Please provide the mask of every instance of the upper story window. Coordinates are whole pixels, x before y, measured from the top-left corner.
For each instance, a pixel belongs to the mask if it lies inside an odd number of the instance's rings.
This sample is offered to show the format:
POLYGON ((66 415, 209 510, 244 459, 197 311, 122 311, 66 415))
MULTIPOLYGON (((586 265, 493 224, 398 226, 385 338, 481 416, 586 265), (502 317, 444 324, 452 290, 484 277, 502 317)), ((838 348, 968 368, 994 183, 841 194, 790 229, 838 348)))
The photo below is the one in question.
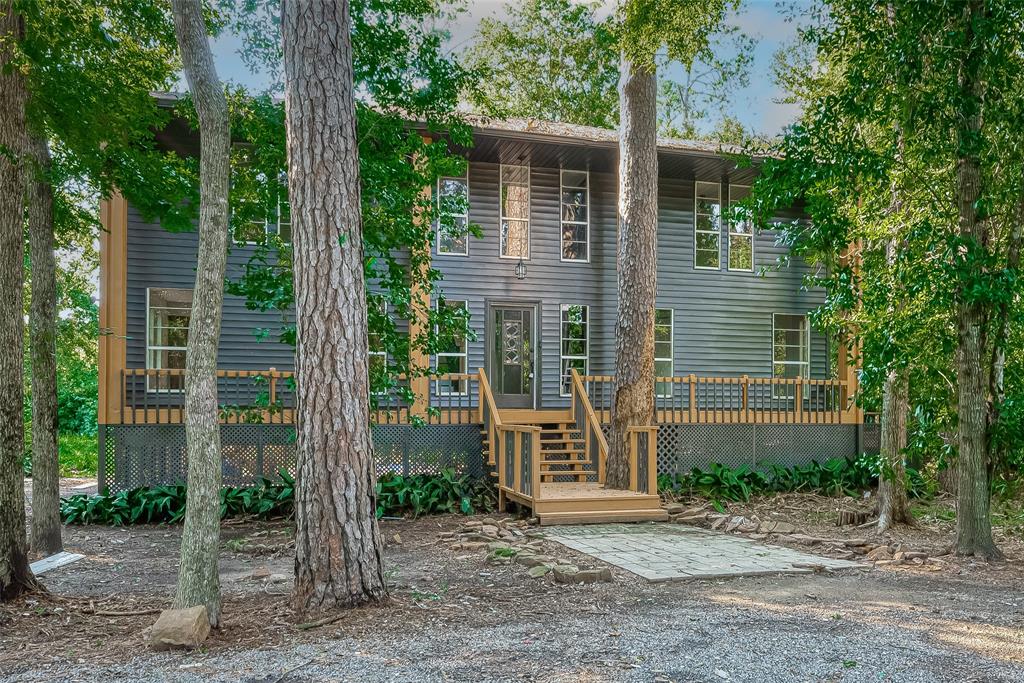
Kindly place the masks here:
POLYGON ((776 313, 773 317, 773 376, 777 378, 808 378, 810 373, 810 333, 807 315, 780 314, 776 313))
MULTIPOLYGON (((435 370, 440 375, 454 373, 463 374, 467 372, 468 362, 467 354, 468 348, 467 332, 468 328, 468 309, 467 302, 463 300, 445 300, 437 301, 438 311, 446 310, 451 311, 462 318, 464 325, 464 329, 455 332, 446 342, 436 354, 435 370)), ((435 392, 439 395, 461 395, 468 392, 468 384, 465 379, 451 378, 440 378, 436 381, 435 392)))
POLYGON ((368 295, 368 344, 369 358, 368 362, 371 378, 375 376, 382 376, 386 373, 387 363, 387 353, 384 341, 380 333, 375 331, 370 322, 375 318, 385 318, 387 314, 387 301, 382 297, 375 295, 368 295))
POLYGON ((728 269, 739 271, 754 271, 753 243, 753 227, 747 210, 732 206, 733 202, 738 202, 749 197, 751 193, 751 186, 729 184, 729 201, 731 211, 742 215, 733 215, 729 223, 728 262, 728 269))
MULTIPOLYGON (((674 309, 656 309, 654 327, 654 368, 656 377, 674 377, 674 347, 673 343, 674 335, 674 309)), ((672 384, 667 382, 656 382, 656 396, 661 397, 671 397, 672 384)))
POLYGON ((530 255, 530 166, 500 165, 500 257, 505 258, 528 259, 530 255))
POLYGON ((588 373, 589 352, 589 307, 585 305, 571 305, 563 304, 561 308, 560 357, 560 396, 571 396, 571 370, 576 369, 582 376, 588 373))
POLYGON ((289 244, 292 240, 292 235, 290 211, 290 205, 287 194, 287 175, 283 173, 278 178, 279 186, 277 200, 268 215, 259 220, 251 220, 234 227, 234 236, 236 241, 252 244, 265 242, 267 236, 274 236, 289 244))
POLYGON ((437 253, 441 255, 451 255, 468 256, 469 192, 468 177, 443 177, 438 179, 438 207, 440 215, 437 228, 437 253))
MULTIPOLYGON (((188 330, 191 315, 192 297, 192 289, 148 288, 147 296, 146 368, 161 370, 185 370, 188 330)), ((154 377, 147 376, 147 390, 183 391, 184 387, 184 372, 171 374, 158 374, 154 377)))
POLYGON ((720 269, 721 207, 721 187, 719 183, 712 183, 697 181, 695 185, 695 223, 694 267, 700 269, 720 269))
POLYGON ((589 172, 583 171, 561 170, 561 260, 586 262, 590 260, 589 245, 589 172))

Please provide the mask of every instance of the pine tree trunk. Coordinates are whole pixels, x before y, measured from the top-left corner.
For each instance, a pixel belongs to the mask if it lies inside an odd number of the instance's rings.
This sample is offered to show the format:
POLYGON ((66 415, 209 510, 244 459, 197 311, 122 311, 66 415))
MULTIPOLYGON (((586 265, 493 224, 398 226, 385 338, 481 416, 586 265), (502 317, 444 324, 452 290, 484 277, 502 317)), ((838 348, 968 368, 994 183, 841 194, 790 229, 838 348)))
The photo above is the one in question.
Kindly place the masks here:
POLYGON ((654 321, 657 256, 657 184, 658 166, 656 141, 657 119, 656 98, 656 79, 653 68, 641 68, 622 57, 620 83, 620 121, 618 215, 616 359, 612 406, 612 428, 606 472, 606 486, 625 490, 629 484, 628 426, 650 426, 654 413, 654 321))
POLYGON ((29 231, 31 275, 30 328, 32 398, 32 521, 31 550, 46 556, 62 551, 59 486, 57 386, 56 373, 56 300, 53 189, 50 176, 51 161, 47 138, 31 134, 29 142, 33 163, 29 164, 29 231))
POLYGON ((341 0, 284 1, 282 13, 289 190, 291 203, 296 321, 297 436, 296 545, 294 607, 300 612, 307 613, 379 600, 386 596, 381 541, 375 515, 375 477, 369 410, 367 324, 349 4, 341 0))
POLYGON ((896 524, 914 524, 910 513, 907 489, 904 453, 907 443, 907 431, 906 426, 909 409, 909 377, 906 369, 892 369, 887 376, 884 384, 881 429, 881 452, 882 474, 879 480, 879 510, 878 527, 881 532, 896 524))
POLYGON ((200 165, 200 204, 198 260, 187 346, 185 378, 185 407, 188 460, 187 497, 175 607, 206 606, 211 626, 219 626, 221 606, 218 566, 220 493, 222 478, 217 391, 217 349, 220 335, 227 246, 230 133, 226 96, 217 75, 209 44, 200 0, 173 0, 175 28, 183 64, 198 116, 201 140, 200 165))
POLYGON ((25 175, 22 166, 27 144, 25 109, 27 94, 24 79, 18 71, 7 68, 12 58, 11 45, 22 36, 21 18, 13 12, 12 0, 0 0, 0 147, 11 153, 0 154, 0 294, 0 428, 0 600, 12 599, 38 587, 28 564, 25 511, 23 456, 24 440, 23 392, 23 280, 25 175))
MULTIPOLYGON (((990 464, 987 422, 987 376, 985 365, 987 307, 961 290, 957 294, 956 315, 958 331, 957 367, 958 395, 957 524, 955 551, 957 555, 974 555, 989 559, 999 558, 1001 554, 993 540, 990 516, 990 464)), ((965 19, 967 50, 959 79, 963 124, 958 132, 960 155, 957 172, 958 232, 961 240, 968 245, 971 268, 982 269, 982 254, 987 250, 985 237, 986 223, 978 214, 977 203, 982 194, 981 165, 977 146, 982 133, 985 86, 979 74, 983 57, 983 40, 974 34, 973 26, 983 12, 980 3, 975 1, 968 6, 965 19)))

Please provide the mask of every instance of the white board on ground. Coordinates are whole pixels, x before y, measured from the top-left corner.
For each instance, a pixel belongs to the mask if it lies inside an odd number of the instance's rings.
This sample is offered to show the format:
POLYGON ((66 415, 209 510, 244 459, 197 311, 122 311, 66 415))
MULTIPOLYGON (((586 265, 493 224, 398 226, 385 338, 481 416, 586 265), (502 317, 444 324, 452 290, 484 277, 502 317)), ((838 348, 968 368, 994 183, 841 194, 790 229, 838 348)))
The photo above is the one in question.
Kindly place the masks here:
POLYGON ((57 568, 62 567, 75 562, 84 558, 85 555, 63 551, 30 564, 31 571, 37 576, 57 568))

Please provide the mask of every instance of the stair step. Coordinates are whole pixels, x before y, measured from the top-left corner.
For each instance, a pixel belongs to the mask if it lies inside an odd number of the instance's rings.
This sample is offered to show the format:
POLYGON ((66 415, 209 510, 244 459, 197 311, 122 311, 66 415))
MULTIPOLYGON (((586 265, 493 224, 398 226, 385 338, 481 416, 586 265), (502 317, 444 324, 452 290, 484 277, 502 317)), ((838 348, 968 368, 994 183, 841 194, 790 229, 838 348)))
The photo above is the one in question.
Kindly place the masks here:
POLYGON ((584 453, 584 449, 575 449, 571 448, 567 449, 547 449, 541 448, 541 454, 544 455, 561 454, 565 455, 580 454, 584 453))
POLYGON ((591 464, 591 460, 584 458, 577 458, 555 459, 541 458, 541 464, 591 464))
POLYGON ((552 469, 546 466, 552 465, 558 463, 541 463, 541 474, 564 474, 568 475, 579 474, 593 474, 597 471, 587 468, 575 468, 562 470, 556 469, 552 469))

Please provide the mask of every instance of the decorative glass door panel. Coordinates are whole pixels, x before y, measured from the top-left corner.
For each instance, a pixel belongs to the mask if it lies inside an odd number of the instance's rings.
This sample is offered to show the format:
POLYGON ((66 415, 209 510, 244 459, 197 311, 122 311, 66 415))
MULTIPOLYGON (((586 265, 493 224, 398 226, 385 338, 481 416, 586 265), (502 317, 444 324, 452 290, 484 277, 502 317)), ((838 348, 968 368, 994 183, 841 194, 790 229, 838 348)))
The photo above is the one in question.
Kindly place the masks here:
POLYGON ((492 316, 491 339, 490 377, 496 402, 501 407, 533 408, 534 404, 535 369, 535 350, 534 333, 535 311, 533 307, 494 307, 492 316))

